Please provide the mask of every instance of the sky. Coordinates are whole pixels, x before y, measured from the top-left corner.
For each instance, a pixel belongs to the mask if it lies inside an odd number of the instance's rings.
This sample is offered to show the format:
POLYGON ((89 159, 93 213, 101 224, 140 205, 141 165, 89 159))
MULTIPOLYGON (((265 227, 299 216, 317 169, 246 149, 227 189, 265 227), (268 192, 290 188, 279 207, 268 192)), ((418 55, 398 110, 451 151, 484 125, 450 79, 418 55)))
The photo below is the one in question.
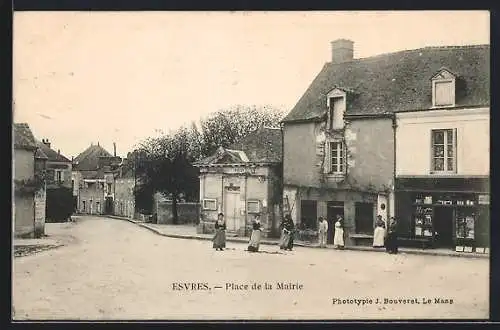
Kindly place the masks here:
POLYGON ((362 58, 389 52, 432 46, 490 44, 489 12, 485 11, 446 11, 280 12, 90 12, 13 12, 13 82, 14 122, 27 122, 37 139, 50 139, 53 148, 69 158, 75 157, 93 143, 98 143, 112 154, 115 141, 118 155, 123 157, 143 139, 197 120, 215 111, 235 105, 271 105, 289 112, 327 61, 331 59, 330 41, 342 38, 354 41, 354 58, 362 58))

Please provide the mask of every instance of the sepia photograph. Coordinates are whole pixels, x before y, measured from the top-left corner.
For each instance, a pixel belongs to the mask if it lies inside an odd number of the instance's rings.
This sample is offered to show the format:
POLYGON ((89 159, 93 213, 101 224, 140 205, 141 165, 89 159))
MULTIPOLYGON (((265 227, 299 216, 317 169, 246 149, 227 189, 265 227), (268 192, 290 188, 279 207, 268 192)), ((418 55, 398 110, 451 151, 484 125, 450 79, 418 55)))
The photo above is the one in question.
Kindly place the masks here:
POLYGON ((250 321, 319 320, 488 320, 490 313, 490 13, 486 11, 17 11, 13 12, 12 179, 12 321, 125 321, 246 320, 250 321))

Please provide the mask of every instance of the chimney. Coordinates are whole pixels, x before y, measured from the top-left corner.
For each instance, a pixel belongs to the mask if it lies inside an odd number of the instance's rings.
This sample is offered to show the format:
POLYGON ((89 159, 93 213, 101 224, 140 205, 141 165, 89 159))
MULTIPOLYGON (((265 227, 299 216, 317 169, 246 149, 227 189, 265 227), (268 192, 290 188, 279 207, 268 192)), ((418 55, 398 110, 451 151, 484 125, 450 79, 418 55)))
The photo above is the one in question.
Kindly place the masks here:
POLYGON ((97 142, 97 146, 100 146, 99 141, 97 142))
POLYGON ((44 143, 49 149, 51 146, 51 144, 48 139, 42 139, 42 143, 44 143))
POLYGON ((113 142, 114 153, 114 157, 116 157, 116 144, 117 143, 113 142))
POLYGON ((353 61, 353 46, 354 42, 350 40, 344 39, 339 39, 331 42, 332 56, 332 63, 337 64, 353 61))
POLYGON ((60 156, 60 149, 58 149, 58 153, 60 156))

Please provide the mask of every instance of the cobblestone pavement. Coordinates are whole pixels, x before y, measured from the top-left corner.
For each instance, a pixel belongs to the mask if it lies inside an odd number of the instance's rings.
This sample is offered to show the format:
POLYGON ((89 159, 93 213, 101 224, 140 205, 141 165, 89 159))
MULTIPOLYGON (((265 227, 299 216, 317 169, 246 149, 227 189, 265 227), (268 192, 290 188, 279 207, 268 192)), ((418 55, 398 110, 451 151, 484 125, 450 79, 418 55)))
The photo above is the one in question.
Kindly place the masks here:
POLYGON ((296 247, 293 251, 282 252, 275 246, 262 246, 263 253, 247 253, 245 244, 229 243, 225 251, 213 251, 210 241, 186 240, 160 236, 129 222, 113 219, 88 217, 80 218, 76 224, 58 228, 60 236, 66 234, 76 238, 69 245, 13 260, 13 306, 15 320, 30 319, 219 319, 342 319, 487 318, 489 310, 489 260, 413 255, 393 255, 355 251, 338 251, 296 247), (302 289, 277 290, 277 282, 298 284, 302 289), (364 299, 366 304, 349 303, 333 304, 333 299, 345 300, 364 299), (201 283, 186 291, 180 283, 201 283), (262 284, 261 290, 251 290, 253 283, 262 284), (441 298, 454 303, 436 303, 435 298, 441 298), (266 291, 265 283, 271 284, 273 288, 266 291), (383 303, 385 299, 391 299, 392 303, 383 303), (228 284, 233 290, 225 290, 228 284), (420 304, 412 304, 412 298, 420 304), (244 284, 250 285, 245 291, 244 284))

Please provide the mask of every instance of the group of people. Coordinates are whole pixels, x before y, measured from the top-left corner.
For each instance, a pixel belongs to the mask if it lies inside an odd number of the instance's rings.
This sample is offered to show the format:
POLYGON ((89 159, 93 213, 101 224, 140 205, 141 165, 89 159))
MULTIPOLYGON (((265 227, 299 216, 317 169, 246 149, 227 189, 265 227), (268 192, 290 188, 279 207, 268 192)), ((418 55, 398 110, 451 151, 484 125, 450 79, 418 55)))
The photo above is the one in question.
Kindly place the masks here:
MULTIPOLYGON (((379 214, 374 228, 373 243, 373 248, 381 248, 385 247, 387 252, 391 254, 398 254, 397 233, 396 235, 397 223, 394 217, 391 216, 387 230, 385 222, 379 214)), ((280 249, 290 251, 293 249, 295 226, 290 214, 286 214, 280 225, 281 231, 281 236, 279 244, 280 249)), ((213 240, 213 248, 222 251, 226 246, 226 226, 223 213, 219 213, 218 218, 215 224, 215 234, 213 240)), ((250 252, 258 252, 262 234, 262 229, 259 215, 255 215, 252 224, 252 232, 247 250, 250 252)), ((335 249, 343 249, 345 244, 344 223, 342 216, 337 215, 334 225, 335 226, 333 243, 335 249)), ((319 227, 318 225, 319 246, 326 249, 328 230, 328 221, 323 217, 319 217, 319 227)))

